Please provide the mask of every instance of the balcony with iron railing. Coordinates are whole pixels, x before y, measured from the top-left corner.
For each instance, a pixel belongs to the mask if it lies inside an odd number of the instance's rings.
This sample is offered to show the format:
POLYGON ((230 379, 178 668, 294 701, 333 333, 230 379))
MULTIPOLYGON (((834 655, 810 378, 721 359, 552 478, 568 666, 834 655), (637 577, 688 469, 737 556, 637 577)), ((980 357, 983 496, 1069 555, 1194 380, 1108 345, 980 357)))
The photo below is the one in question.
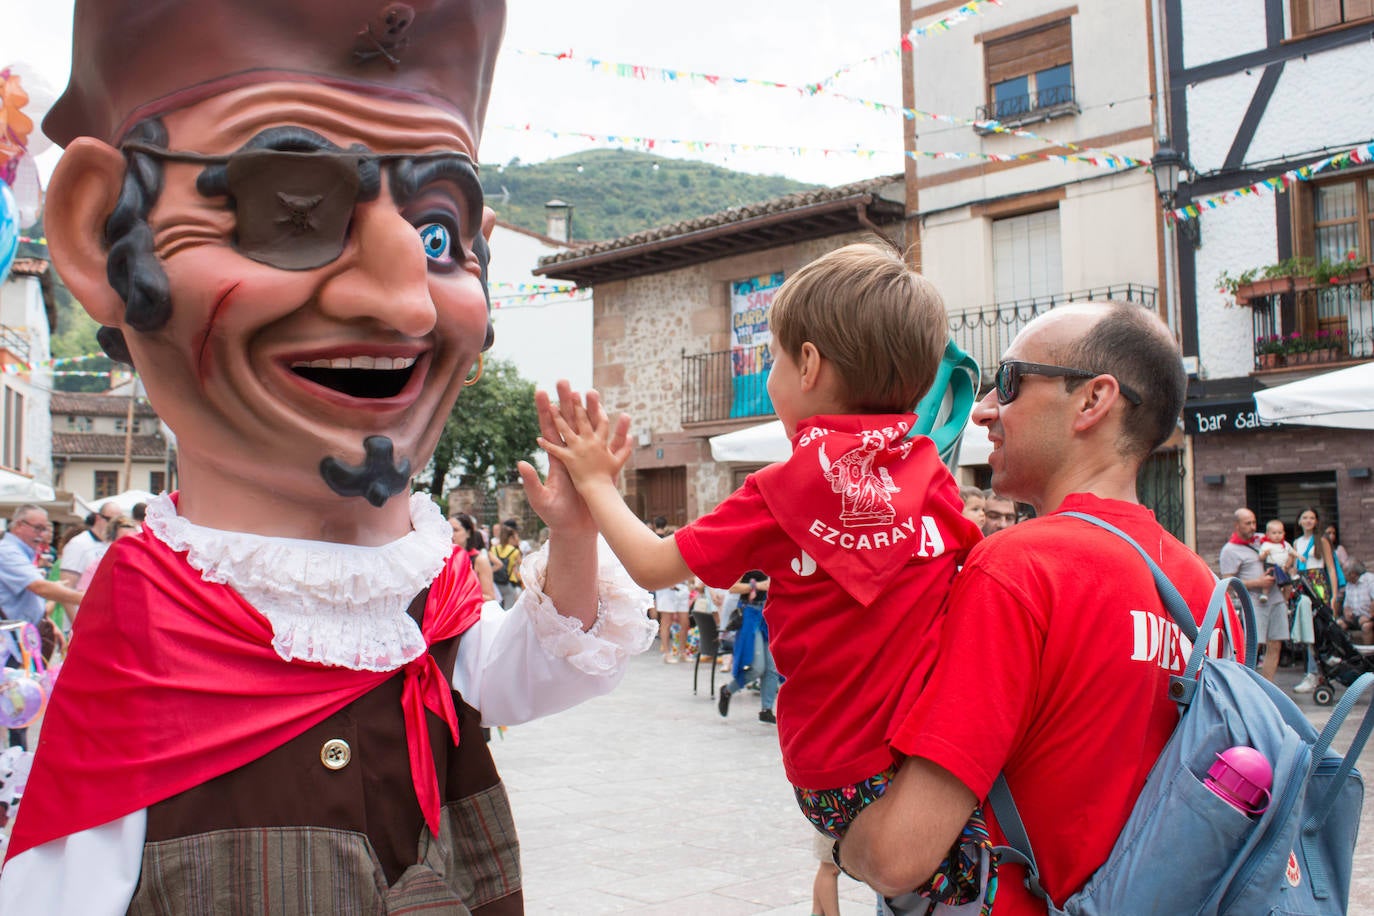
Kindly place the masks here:
POLYGON ((0 349, 7 350, 25 364, 29 362, 31 351, 31 343, 27 333, 19 329, 5 325, 0 325, 0 349))
MULTIPOLYGON (((765 388, 772 361, 767 345, 752 347, 693 354, 682 353, 681 421, 684 426, 773 416, 773 409, 765 388)), ((962 350, 974 357, 982 368, 982 386, 990 385, 997 361, 1021 329, 1034 318, 1068 302, 1113 300, 1134 302, 1154 309, 1157 288, 1136 284, 1120 284, 1025 299, 961 311, 951 311, 948 317, 951 338, 962 350)))
POLYGON ((1252 308, 1254 370, 1258 370, 1297 369, 1308 366, 1374 359, 1374 287, 1369 268, 1360 268, 1345 275, 1332 277, 1322 284, 1306 277, 1279 277, 1243 284, 1236 294, 1237 301, 1252 308))
MULTIPOLYGON (((1072 82, 1053 85, 1024 95, 1008 96, 994 99, 991 103, 978 106, 976 113, 978 121, 998 121, 1004 126, 1015 126, 1079 113, 1072 82)), ((996 132, 989 128, 975 127, 977 133, 986 134, 996 132)))
POLYGON ((1072 302, 1117 300, 1137 303, 1154 309, 1158 290, 1154 287, 1137 284, 1118 284, 1023 299, 960 311, 950 310, 949 317, 951 339, 965 352, 974 358, 982 369, 982 385, 990 385, 998 360, 1016 336, 1030 321, 1060 305, 1072 302))

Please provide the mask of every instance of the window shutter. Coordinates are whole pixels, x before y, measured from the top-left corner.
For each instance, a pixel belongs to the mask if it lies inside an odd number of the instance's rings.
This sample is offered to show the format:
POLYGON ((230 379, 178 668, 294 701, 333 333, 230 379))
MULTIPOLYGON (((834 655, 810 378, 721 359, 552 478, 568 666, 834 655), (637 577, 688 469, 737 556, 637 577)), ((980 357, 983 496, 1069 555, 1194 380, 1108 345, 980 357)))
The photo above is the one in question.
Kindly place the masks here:
POLYGON ((1067 19, 1012 37, 985 44, 985 61, 989 85, 1019 76, 1072 62, 1072 47, 1070 23, 1067 19))
POLYGON ((1342 21, 1342 11, 1341 0, 1312 0, 1311 30, 1315 30, 1338 24, 1342 21))

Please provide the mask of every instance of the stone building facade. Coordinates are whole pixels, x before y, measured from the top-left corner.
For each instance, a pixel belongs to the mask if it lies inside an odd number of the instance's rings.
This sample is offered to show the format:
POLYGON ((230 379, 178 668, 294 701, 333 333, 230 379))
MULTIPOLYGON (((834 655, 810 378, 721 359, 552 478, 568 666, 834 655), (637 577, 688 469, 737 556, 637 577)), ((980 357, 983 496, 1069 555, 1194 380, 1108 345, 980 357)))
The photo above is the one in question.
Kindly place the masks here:
POLYGON ((593 382, 610 412, 625 412, 632 418, 631 435, 637 444, 625 471, 624 488, 627 500, 643 519, 661 515, 677 526, 710 511, 759 465, 714 462, 709 448, 709 437, 774 419, 771 412, 730 417, 720 400, 697 390, 704 358, 723 356, 718 365, 727 370, 731 339, 731 283, 780 273, 787 277, 818 256, 854 241, 882 238, 905 250, 901 175, 817 191, 808 191, 573 250, 542 261, 537 274, 593 286, 593 382))

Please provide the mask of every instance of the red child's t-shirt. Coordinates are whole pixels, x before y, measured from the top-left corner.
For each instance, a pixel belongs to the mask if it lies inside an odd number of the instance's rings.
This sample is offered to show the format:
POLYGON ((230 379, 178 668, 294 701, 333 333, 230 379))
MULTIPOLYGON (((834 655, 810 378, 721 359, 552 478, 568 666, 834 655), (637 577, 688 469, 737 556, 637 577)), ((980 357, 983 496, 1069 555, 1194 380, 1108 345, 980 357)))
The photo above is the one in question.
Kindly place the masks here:
POLYGON ((897 759, 886 738, 908 695, 907 683, 924 679, 933 663, 949 585, 969 548, 982 537, 976 526, 964 517, 955 482, 925 436, 901 442, 902 424, 915 418, 880 416, 814 417, 798 428, 793 458, 749 476, 742 487, 712 512, 677 531, 676 542, 690 569, 708 585, 729 588, 748 570, 761 569, 771 578, 764 614, 778 671, 785 679, 776 710, 784 767, 793 785, 816 790, 852 785, 882 771, 897 759), (845 458, 863 453, 848 448, 865 429, 886 427, 894 453, 886 474, 845 458), (829 451, 806 446, 819 428, 829 451), (886 497, 891 500, 891 521, 879 520, 886 497), (876 549, 879 532, 888 551, 876 549))
MULTIPOLYGON (((981 800, 1003 770, 1037 857, 1044 887, 1057 905, 1081 887, 1106 859, 1132 809, 1151 768, 1179 720, 1178 708, 1166 697, 1170 674, 1182 673, 1190 647, 1159 598, 1149 569, 1134 549, 1113 534, 1058 514, 1069 510, 1090 513, 1129 533, 1168 575, 1200 622, 1216 580, 1203 560, 1163 529, 1143 506, 1074 493, 1053 514, 1000 532, 972 551, 952 591, 940 649, 940 660, 909 714, 893 733, 893 746, 908 755, 930 759, 956 776, 981 800)), ((1003 864, 996 904, 997 916, 1044 915, 1046 905, 1024 889, 1022 868, 1003 864)))

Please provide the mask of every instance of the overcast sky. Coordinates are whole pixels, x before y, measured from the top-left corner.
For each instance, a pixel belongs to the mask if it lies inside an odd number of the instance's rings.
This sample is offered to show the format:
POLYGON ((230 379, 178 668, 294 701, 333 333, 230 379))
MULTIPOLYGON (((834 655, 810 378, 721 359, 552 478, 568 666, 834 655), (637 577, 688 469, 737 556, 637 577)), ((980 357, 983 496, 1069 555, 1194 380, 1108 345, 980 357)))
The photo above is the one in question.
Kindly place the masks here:
MULTIPOLYGON (((789 90, 650 82, 591 71, 585 63, 550 60, 522 52, 572 52, 576 57, 733 77, 801 84, 818 82, 834 72, 895 48, 900 40, 899 8, 892 0, 750 0, 698 0, 690 4, 666 4, 640 0, 510 0, 508 25, 481 151, 483 162, 537 161, 611 143, 548 135, 582 133, 770 146, 869 150, 883 153, 875 157, 781 151, 731 152, 659 144, 654 151, 664 155, 704 160, 741 170, 834 185, 902 170, 901 118, 823 96, 803 97, 789 90)), ((0 66, 21 62, 48 83, 48 94, 60 93, 69 67, 71 0, 43 0, 8 18, 0 35, 0 66)), ((888 53, 880 62, 860 65, 833 85, 835 92, 890 104, 900 103, 900 66, 896 56, 888 53)), ((56 154, 49 153, 38 160, 46 176, 56 154)))

